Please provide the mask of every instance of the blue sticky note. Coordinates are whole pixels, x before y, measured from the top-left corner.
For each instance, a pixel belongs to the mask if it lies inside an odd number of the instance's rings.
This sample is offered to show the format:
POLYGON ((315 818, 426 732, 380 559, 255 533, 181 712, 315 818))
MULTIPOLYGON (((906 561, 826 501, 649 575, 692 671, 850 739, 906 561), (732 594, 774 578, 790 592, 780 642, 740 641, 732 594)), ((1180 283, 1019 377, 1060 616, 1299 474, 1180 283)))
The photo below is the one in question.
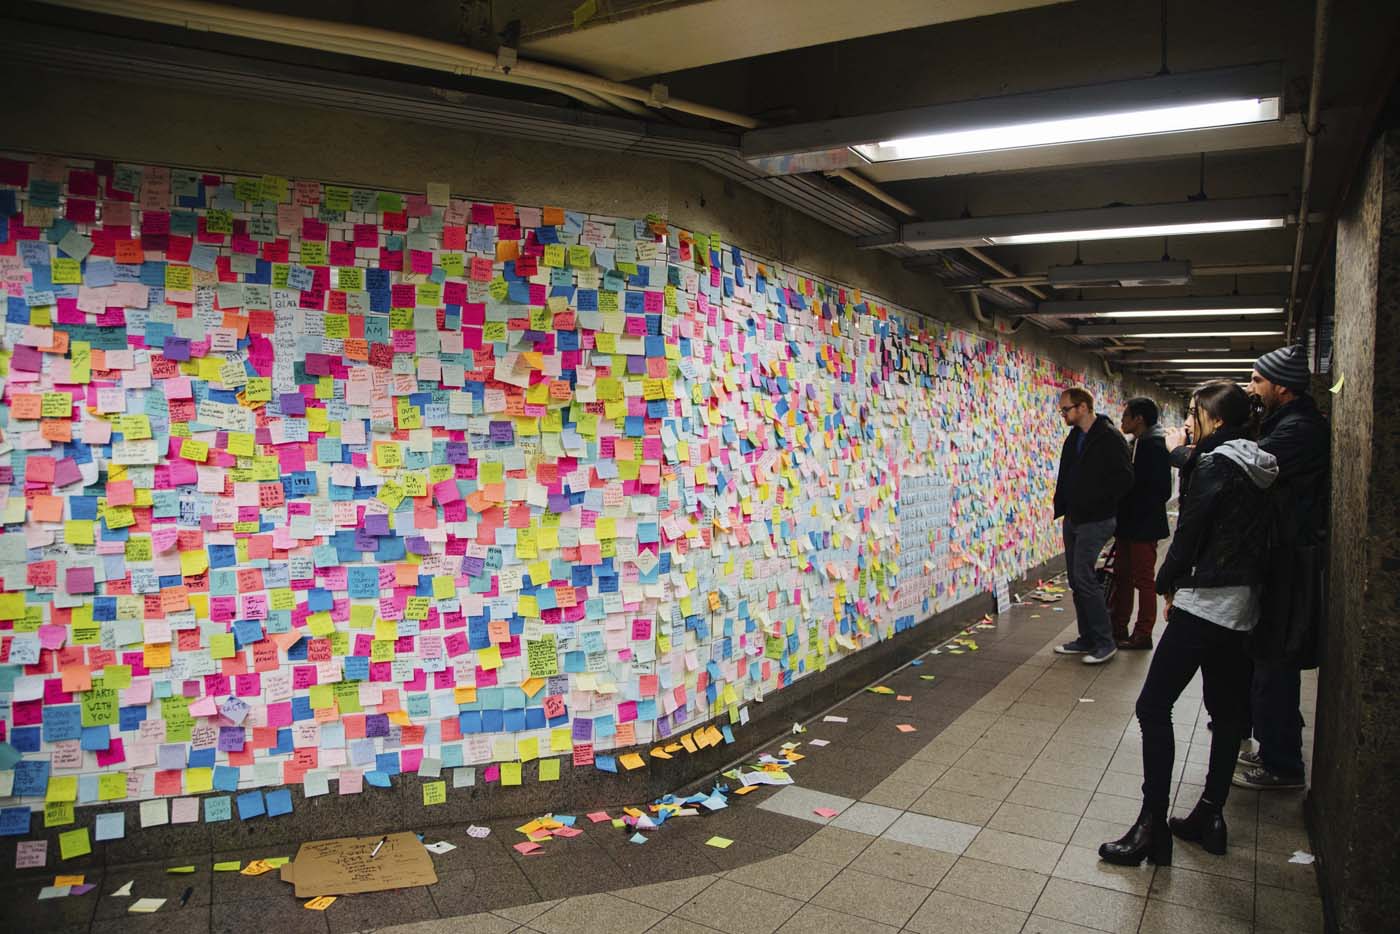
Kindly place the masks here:
POLYGON ((260 789, 237 795, 237 804, 240 820, 246 820, 266 814, 263 795, 260 789))
POLYGON ((204 810, 206 823, 227 821, 231 819, 231 799, 226 796, 204 798, 204 810))
POLYGON ((595 755, 595 765, 599 770, 613 773, 617 773, 617 763, 615 757, 609 756, 595 755))
POLYGON ((0 808, 0 836, 22 836, 29 833, 32 812, 28 806, 0 808))
POLYGON ((291 790, 283 788, 268 792, 266 797, 267 816, 274 817, 291 813, 293 809, 291 790))
POLYGON ((390 787, 390 778, 386 773, 376 770, 372 770, 365 773, 364 778, 371 785, 375 787, 390 787))
POLYGON ((115 812, 97 814, 94 831, 94 840, 99 841, 123 839, 125 833, 125 812, 115 812))

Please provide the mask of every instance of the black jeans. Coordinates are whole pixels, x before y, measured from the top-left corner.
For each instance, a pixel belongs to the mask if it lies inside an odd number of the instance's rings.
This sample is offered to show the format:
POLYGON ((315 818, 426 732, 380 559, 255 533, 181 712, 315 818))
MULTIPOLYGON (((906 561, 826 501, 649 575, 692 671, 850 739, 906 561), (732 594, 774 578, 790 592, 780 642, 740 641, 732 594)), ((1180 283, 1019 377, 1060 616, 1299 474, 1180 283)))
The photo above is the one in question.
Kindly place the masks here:
POLYGON ((1254 737, 1259 741, 1259 756, 1268 772, 1287 778, 1299 778, 1305 774, 1302 753, 1302 731, 1304 723, 1300 710, 1301 672, 1296 668, 1255 661, 1252 682, 1251 712, 1254 737))
POLYGON ((1247 632, 1231 630, 1174 607, 1168 613, 1168 625, 1157 644, 1146 679, 1135 707, 1143 735, 1144 805, 1149 812, 1165 817, 1169 810, 1175 747, 1171 709, 1198 669, 1202 672, 1204 703, 1214 723, 1204 799, 1219 807, 1225 804, 1240 744, 1246 730, 1250 692, 1250 661, 1246 651, 1247 632))

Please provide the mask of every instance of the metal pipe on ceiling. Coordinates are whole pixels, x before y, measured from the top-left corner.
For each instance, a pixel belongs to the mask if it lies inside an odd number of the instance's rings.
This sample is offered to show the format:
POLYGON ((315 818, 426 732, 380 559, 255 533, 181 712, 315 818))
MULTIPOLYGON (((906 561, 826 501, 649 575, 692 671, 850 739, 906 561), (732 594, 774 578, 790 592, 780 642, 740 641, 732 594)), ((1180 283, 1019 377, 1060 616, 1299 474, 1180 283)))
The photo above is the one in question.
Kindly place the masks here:
POLYGON ((1320 129, 1319 116, 1327 39, 1330 22, 1330 0, 1316 0, 1312 71, 1306 124, 1299 212, 1288 294, 1286 335, 1290 340, 1295 337, 1296 295, 1300 274, 1305 235, 1307 227, 1316 141, 1320 129))
MULTIPOLYGON (((1192 277, 1212 277, 1250 275, 1286 274, 1292 271, 1292 264, 1219 264, 1192 267, 1192 277)), ((1004 286, 1037 286, 1049 284, 1049 277, 1044 274, 1018 276, 1007 276, 999 278, 986 278, 973 282, 959 283, 946 286, 950 291, 959 292, 1004 286)), ((1309 272, 1312 267, 1305 263, 1302 268, 1302 272, 1309 272)))
POLYGON ((822 173, 829 178, 839 178, 903 214, 912 217, 917 216, 918 212, 905 202, 889 194, 867 179, 850 169, 839 169, 822 173))
POLYGON ((197 31, 217 32, 301 47, 340 51, 329 46, 333 41, 362 48, 360 55, 397 61, 399 55, 412 55, 419 67, 505 81, 510 74, 637 102, 646 106, 669 109, 747 129, 756 128, 760 122, 751 117, 569 69, 523 59, 510 59, 445 42, 371 27, 238 8, 193 0, 40 0, 46 4, 127 18, 163 23, 197 31))

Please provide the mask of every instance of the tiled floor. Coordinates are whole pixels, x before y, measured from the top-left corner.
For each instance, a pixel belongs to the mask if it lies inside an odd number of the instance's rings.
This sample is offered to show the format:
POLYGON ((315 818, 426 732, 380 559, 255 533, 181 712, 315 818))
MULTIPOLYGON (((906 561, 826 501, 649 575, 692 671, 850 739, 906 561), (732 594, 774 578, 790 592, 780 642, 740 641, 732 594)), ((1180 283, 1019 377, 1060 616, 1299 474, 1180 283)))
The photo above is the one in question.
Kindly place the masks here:
MULTIPOLYGON (((1127 934, 1279 934, 1323 929, 1312 866, 1289 863, 1293 851, 1310 849, 1301 818, 1302 792, 1232 792, 1226 813, 1232 846, 1224 858, 1178 842, 1171 868, 1117 868, 1097 861, 1098 843, 1119 836, 1139 811, 1140 739, 1131 709, 1151 656, 1124 652, 1106 666, 1088 666, 1050 652, 1074 628, 1068 599, 1057 607, 1018 606, 991 629, 973 631, 979 650, 930 656, 885 678, 895 695, 861 692, 830 712, 847 722, 808 722, 793 787, 759 789, 713 815, 670 821, 639 846, 618 831, 585 825, 583 836, 549 842, 539 856, 520 857, 513 822, 493 822, 489 839, 470 839, 463 828, 432 828, 428 839, 448 839, 459 848, 434 860, 440 881, 433 886, 341 898, 326 912, 305 911, 275 874, 251 878, 223 872, 168 877, 161 865, 106 867, 92 896, 35 903, 36 880, 0 882, 0 903, 27 927, 48 932, 317 932, 616 934, 892 932, 923 934, 1092 934, 1100 931, 1127 934), (177 898, 187 886, 194 891, 187 909, 136 917, 107 892, 133 878, 142 894, 177 898), (715 834, 735 841, 727 850, 704 845, 715 834), (816 807, 836 810, 830 819, 814 814, 816 807)), ((1197 680, 1177 706, 1176 807, 1183 814, 1200 793, 1209 736, 1197 680)), ((1305 713, 1310 721, 1316 681, 1305 680, 1305 713)), ((278 856, 254 851, 219 859, 278 856)))
MULTIPOLYGON (((836 711, 848 724, 812 723, 804 739, 829 738, 831 746, 803 749, 811 756, 792 770, 799 783, 738 804, 726 833, 740 843, 785 849, 758 817, 764 812, 821 826, 787 852, 718 872, 451 919, 389 927, 383 934, 434 934, 451 931, 626 932, 768 934, 776 932, 915 932, 919 934, 1091 934, 1268 934, 1322 930, 1313 867, 1288 862, 1295 850, 1310 850, 1301 817, 1302 792, 1232 792, 1227 808, 1231 849, 1220 858, 1178 841, 1171 867, 1127 869, 1102 864, 1095 851, 1099 843, 1118 836, 1139 811, 1140 735, 1131 709, 1151 656, 1125 652, 1107 666, 1091 667, 1049 651, 1065 634, 1057 632, 1035 655, 1009 670, 969 708, 911 751, 881 781, 848 796, 801 785, 807 765, 839 751, 843 738, 882 721, 895 705, 890 696, 860 695, 836 711), (830 820, 814 813, 816 807, 838 811, 830 820)), ((1175 809, 1184 814, 1200 794, 1209 739, 1198 680, 1178 704, 1175 809)), ((968 654, 966 672, 940 658, 938 681, 985 673, 984 660, 968 654)), ((919 667, 898 672, 887 681, 901 694, 919 691, 919 667)), ((1051 608, 1017 608, 1014 618, 1050 617, 1051 608)), ((1315 679, 1305 680, 1305 715, 1315 699, 1315 679)), ((909 716, 928 716, 917 693, 909 716)), ((843 761, 859 775, 859 757, 843 761)))

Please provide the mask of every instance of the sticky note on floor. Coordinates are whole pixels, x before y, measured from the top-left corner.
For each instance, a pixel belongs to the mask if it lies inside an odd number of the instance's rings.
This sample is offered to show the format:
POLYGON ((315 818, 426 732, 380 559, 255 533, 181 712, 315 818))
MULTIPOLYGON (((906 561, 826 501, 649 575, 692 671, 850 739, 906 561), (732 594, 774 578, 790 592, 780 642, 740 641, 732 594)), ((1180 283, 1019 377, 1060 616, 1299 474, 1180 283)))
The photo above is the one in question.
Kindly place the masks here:
POLYGON ((896 729, 903 733, 917 732, 916 727, 909 724, 897 724, 896 729))
POLYGON ((129 907, 129 913, 153 913, 162 907, 168 901, 164 898, 140 898, 129 907))
POLYGON ((721 849, 725 849, 732 845, 734 841, 725 837, 716 835, 711 837, 706 841, 705 845, 721 849))
POLYGON ((337 896, 319 896, 305 903, 303 908, 316 911, 323 911, 336 901, 337 896))

